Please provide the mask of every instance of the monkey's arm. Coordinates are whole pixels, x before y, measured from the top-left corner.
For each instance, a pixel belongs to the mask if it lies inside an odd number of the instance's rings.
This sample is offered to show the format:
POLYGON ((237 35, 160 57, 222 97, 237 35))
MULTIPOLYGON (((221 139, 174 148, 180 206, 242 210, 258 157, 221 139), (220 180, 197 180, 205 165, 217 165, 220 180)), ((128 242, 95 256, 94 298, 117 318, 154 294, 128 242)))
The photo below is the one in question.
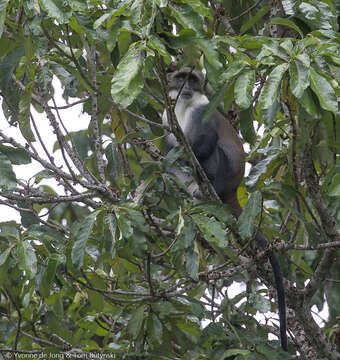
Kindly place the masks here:
POLYGON ((203 106, 195 110, 192 115, 195 119, 200 119, 194 123, 195 126, 191 128, 187 135, 190 145, 196 157, 201 164, 206 160, 209 159, 215 150, 218 142, 218 136, 215 116, 212 116, 207 122, 203 123, 201 121, 204 106, 203 106))

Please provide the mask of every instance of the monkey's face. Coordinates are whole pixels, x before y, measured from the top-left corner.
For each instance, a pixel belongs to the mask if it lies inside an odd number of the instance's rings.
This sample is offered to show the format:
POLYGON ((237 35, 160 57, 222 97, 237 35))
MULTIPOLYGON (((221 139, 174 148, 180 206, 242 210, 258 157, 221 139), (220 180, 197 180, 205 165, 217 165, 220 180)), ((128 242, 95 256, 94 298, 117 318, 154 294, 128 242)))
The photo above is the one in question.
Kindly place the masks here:
POLYGON ((170 91, 169 94, 172 99, 176 99, 180 92, 180 96, 179 98, 181 101, 190 102, 194 96, 195 92, 202 93, 201 86, 201 77, 199 77, 197 71, 193 71, 189 68, 183 68, 183 69, 175 72, 170 75, 169 82, 169 87, 170 91))

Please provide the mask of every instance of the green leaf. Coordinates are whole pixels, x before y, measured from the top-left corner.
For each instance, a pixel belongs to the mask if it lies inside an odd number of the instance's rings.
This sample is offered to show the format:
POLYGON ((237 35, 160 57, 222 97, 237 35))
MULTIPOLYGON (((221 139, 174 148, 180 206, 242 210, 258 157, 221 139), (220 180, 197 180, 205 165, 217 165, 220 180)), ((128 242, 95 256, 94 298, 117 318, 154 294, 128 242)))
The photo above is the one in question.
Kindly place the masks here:
POLYGON ((248 239, 253 235, 254 223, 256 216, 261 212, 262 198, 260 191, 254 191, 250 196, 238 220, 238 224, 239 232, 240 236, 244 239, 248 239))
POLYGON ((108 213, 109 214, 105 214, 104 221, 104 247, 107 252, 112 253, 113 253, 116 239, 117 223, 116 217, 112 214, 108 213))
POLYGON ((200 48, 203 52, 206 58, 206 59, 209 63, 215 70, 216 71, 221 70, 222 66, 222 65, 219 59, 219 54, 217 51, 217 47, 215 43, 215 42, 210 39, 204 39, 200 38, 196 40, 196 41, 200 48))
POLYGON ((46 170, 43 170, 34 175, 35 179, 35 183, 37 184, 42 181, 40 180, 46 179, 50 179, 55 177, 56 175, 53 171, 44 169, 46 170))
POLYGON ((226 231, 222 228, 221 224, 214 219, 215 218, 211 218, 201 215, 195 214, 191 216, 193 220, 206 240, 213 246, 217 246, 217 247, 222 249, 226 247, 228 243, 226 231))
POLYGON ((339 110, 338 106, 337 97, 333 88, 328 80, 323 76, 319 74, 312 67, 309 73, 309 77, 312 90, 317 96, 323 109, 330 111, 337 114, 339 110))
POLYGON ((242 136, 244 140, 251 144, 254 144, 256 140, 256 132, 255 132, 251 108, 240 112, 240 129, 242 136))
POLYGON ((194 241, 196 236, 195 229, 194 225, 190 217, 186 216, 182 217, 179 214, 179 222, 177 230, 178 238, 173 248, 174 252, 181 252, 185 249, 187 249, 191 247, 194 241))
POLYGON ((1 153, 0 154, 0 187, 4 188, 5 189, 12 189, 16 187, 16 176, 14 172, 13 173, 12 165, 10 161, 6 156, 1 153))
POLYGON ((240 33, 241 34, 245 33, 248 30, 254 26, 257 22, 263 18, 263 16, 269 12, 271 8, 271 6, 267 5, 265 6, 263 6, 255 15, 251 15, 249 20, 241 26, 240 33))
POLYGON ((173 15, 176 19, 179 24, 185 29, 189 29, 193 30, 197 33, 195 34, 201 35, 204 33, 203 28, 203 19, 200 15, 193 11, 193 9, 189 6, 185 4, 178 6, 176 3, 176 7, 172 5, 168 7, 170 8, 173 15))
POLYGON ((37 272, 37 260, 34 249, 28 241, 19 241, 18 245, 17 246, 17 254, 19 262, 18 265, 21 270, 25 271, 27 276, 29 279, 33 279, 35 276, 37 272))
POLYGON ((280 85, 282 78, 289 66, 289 63, 284 63, 275 67, 269 75, 262 89, 261 93, 259 97, 259 102, 261 109, 265 110, 270 108, 274 104, 277 94, 278 89, 280 85))
POLYGON ((33 225, 35 224, 39 224, 39 218, 33 213, 32 212, 32 205, 28 204, 27 202, 19 201, 18 204, 19 207, 23 209, 27 209, 29 211, 21 210, 20 209, 21 222, 24 227, 28 228, 33 225))
POLYGON ((280 107, 278 100, 275 97, 274 103, 267 109, 262 109, 261 112, 263 121, 266 126, 266 127, 271 128, 273 127, 275 119, 280 107))
POLYGON ((202 123, 205 123, 209 121, 212 115, 216 110, 219 105, 225 96, 225 95, 228 91, 230 86, 230 82, 226 82, 223 87, 220 88, 218 92, 215 93, 208 105, 204 108, 202 116, 202 123))
POLYGON ((168 0, 155 0, 156 4, 161 8, 167 7, 168 5, 168 0))
POLYGON ((254 90, 255 84, 255 71, 251 69, 246 69, 241 72, 236 81, 234 88, 235 100, 238 106, 242 109, 247 109, 251 105, 253 98, 252 94, 254 90))
POLYGON ((9 247, 3 251, 0 255, 0 266, 2 266, 6 261, 9 256, 12 249, 14 245, 13 245, 9 247))
POLYGON ((223 353, 222 357, 219 357, 222 359, 237 355, 246 356, 251 354, 252 353, 248 350, 236 349, 230 349, 223 353))
POLYGON ((308 76, 309 72, 309 68, 305 67, 304 64, 297 60, 293 60, 295 61, 291 62, 289 67, 290 81, 291 90, 295 97, 299 99, 303 96, 304 91, 306 90, 309 85, 309 80, 308 76))
POLYGON ((70 134, 70 135, 73 139, 74 144, 77 151, 82 161, 85 161, 88 157, 88 153, 91 148, 91 141, 90 139, 87 131, 81 130, 82 131, 77 131, 70 134))
POLYGON ((68 23, 70 18, 72 14, 71 12, 67 12, 65 6, 65 2, 62 0, 39 0, 39 2, 42 8, 47 12, 49 16, 57 20, 60 24, 64 24, 68 23))
POLYGON ((107 169, 109 178, 113 180, 113 182, 116 182, 121 172, 120 158, 118 148, 118 144, 115 142, 111 142, 105 149, 105 155, 107 159, 108 163, 107 164, 107 169))
POLYGON ((6 146, 2 144, 0 144, 0 153, 5 154, 12 164, 17 165, 27 164, 31 163, 31 159, 27 151, 23 149, 19 148, 15 148, 10 146, 6 146))
POLYGON ((146 305, 142 305, 135 310, 134 311, 127 325, 127 332, 131 335, 133 339, 137 338, 141 331, 144 319, 144 313, 146 309, 146 305))
POLYGON ((113 11, 111 11, 109 12, 104 14, 95 21, 93 25, 93 29, 95 29, 96 30, 99 26, 100 28, 101 24, 110 18, 111 18, 113 11))
POLYGON ((332 197, 335 197, 340 196, 340 172, 333 177, 333 178, 328 190, 328 195, 332 197))
POLYGON ((169 64, 171 63, 171 57, 167 50, 165 45, 159 37, 154 34, 151 34, 149 37, 148 42, 148 46, 153 49, 157 51, 158 54, 163 57, 166 63, 169 64))
POLYGON ((96 311, 99 312, 103 311, 104 305, 104 301, 103 294, 97 291, 88 289, 88 298, 92 308, 96 311))
POLYGON ((197 244, 195 242, 192 247, 186 252, 186 260, 185 264, 186 270, 189 276, 196 281, 198 281, 198 274, 200 261, 199 252, 197 248, 197 244))
POLYGON ((267 298, 266 298, 258 293, 251 293, 249 296, 249 304, 257 310, 263 313, 269 312, 271 309, 271 303, 269 299, 267 298))
POLYGON ((320 113, 319 109, 314 100, 312 92, 308 87, 304 92, 300 100, 300 102, 303 107, 306 111, 312 118, 316 118, 318 117, 320 113))
POLYGON ((163 326, 161 322, 156 315, 152 313, 150 317, 149 315, 147 327, 148 328, 149 340, 150 340, 154 343, 162 344, 163 330, 163 326))
POLYGON ((7 13, 6 10, 9 0, 0 0, 0 39, 1 37, 4 29, 4 25, 6 16, 7 13))
POLYGON ((205 203, 200 203, 192 208, 192 213, 197 213, 201 214, 212 215, 218 219, 221 222, 225 224, 229 224, 230 225, 234 223, 234 217, 233 217, 231 208, 229 205, 213 202, 203 202, 205 203))
POLYGON ((143 86, 142 70, 143 62, 143 55, 141 49, 137 46, 132 46, 128 51, 122 59, 119 64, 112 78, 111 95, 114 101, 120 105, 124 108, 128 107, 136 98, 142 90, 143 86))
POLYGON ((266 156, 263 160, 258 163, 253 167, 252 168, 249 175, 246 180, 246 185, 250 187, 252 187, 258 184, 258 186, 262 184, 265 178, 267 178, 272 171, 277 167, 280 162, 280 158, 281 152, 278 148, 277 150, 273 152, 273 153, 266 156))
POLYGON ((288 19, 289 18, 274 18, 270 20, 270 23, 276 25, 280 25, 287 26, 291 28, 297 32, 300 36, 301 38, 305 37, 303 36, 303 32, 300 29, 293 21, 288 19))
POLYGON ((85 218, 80 225, 79 229, 75 235, 75 240, 74 244, 72 248, 71 255, 72 262, 75 267, 79 269, 84 263, 85 250, 87 241, 92 233, 92 230, 96 220, 97 214, 98 216, 98 211, 94 211, 94 212, 85 218))
POLYGON ((27 141, 33 142, 35 141, 35 137, 31 128, 30 122, 30 118, 31 94, 33 85, 33 81, 31 83, 27 85, 19 103, 19 115, 18 117, 19 127, 22 134, 27 141))
POLYGON ((188 4, 192 7, 194 11, 201 15, 205 18, 209 19, 213 19, 212 14, 209 8, 199 0, 184 0, 183 2, 187 3, 188 4))
POLYGON ((57 268, 61 261, 61 257, 57 254, 51 254, 51 255, 48 259, 47 266, 43 275, 43 276, 39 290, 42 294, 44 297, 48 297, 50 295, 50 291, 52 286, 55 281, 55 276, 57 268))

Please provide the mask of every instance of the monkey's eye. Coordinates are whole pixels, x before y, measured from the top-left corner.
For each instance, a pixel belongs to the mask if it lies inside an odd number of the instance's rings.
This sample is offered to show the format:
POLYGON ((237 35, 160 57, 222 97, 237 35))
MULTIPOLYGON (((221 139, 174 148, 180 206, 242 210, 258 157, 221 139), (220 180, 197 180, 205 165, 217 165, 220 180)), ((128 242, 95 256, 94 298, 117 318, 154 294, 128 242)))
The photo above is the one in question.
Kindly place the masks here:
POLYGON ((180 74, 176 76, 176 80, 178 83, 181 82, 185 81, 186 77, 186 75, 184 74, 180 74))

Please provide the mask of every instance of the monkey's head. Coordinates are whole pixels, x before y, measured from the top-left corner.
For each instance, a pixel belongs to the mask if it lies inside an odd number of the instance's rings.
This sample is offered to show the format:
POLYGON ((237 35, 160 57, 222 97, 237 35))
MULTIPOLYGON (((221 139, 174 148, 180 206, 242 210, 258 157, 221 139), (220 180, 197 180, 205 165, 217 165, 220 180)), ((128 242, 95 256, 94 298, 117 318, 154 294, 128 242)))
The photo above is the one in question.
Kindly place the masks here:
POLYGON ((183 101, 190 102, 194 96, 196 92, 203 93, 203 75, 200 71, 191 69, 190 67, 183 67, 181 69, 168 74, 167 76, 169 87, 169 94, 172 99, 176 99, 180 91, 180 100, 183 101))

